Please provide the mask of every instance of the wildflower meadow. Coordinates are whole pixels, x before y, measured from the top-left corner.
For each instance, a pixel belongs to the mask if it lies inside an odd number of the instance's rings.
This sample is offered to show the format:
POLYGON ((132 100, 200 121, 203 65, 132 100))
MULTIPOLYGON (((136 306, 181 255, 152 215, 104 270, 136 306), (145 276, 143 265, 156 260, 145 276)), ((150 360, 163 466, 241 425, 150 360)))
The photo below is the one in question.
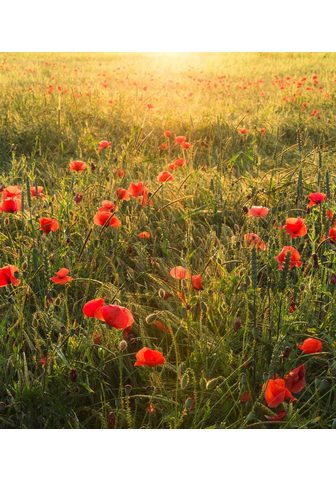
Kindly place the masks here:
POLYGON ((336 53, 213 53, 167 54, 93 53, 0 53, 0 428, 237 429, 336 428, 336 203, 335 199, 336 131, 336 53))

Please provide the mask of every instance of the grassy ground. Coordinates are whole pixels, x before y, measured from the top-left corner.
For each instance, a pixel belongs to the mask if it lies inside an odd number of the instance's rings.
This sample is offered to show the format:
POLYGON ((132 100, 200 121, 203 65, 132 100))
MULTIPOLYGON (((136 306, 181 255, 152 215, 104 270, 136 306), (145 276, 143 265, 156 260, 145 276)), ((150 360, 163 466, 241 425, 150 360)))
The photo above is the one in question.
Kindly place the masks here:
POLYGON ((22 188, 22 205, 17 213, 0 212, 1 267, 14 264, 19 270, 20 285, 0 287, 0 427, 9 428, 332 428, 336 418, 336 369, 335 244, 328 239, 333 220, 326 217, 326 209, 335 210, 335 54, 252 54, 0 54, 0 182, 5 186, 16 185, 22 188), (262 385, 277 374, 281 378, 303 363, 306 370, 306 384, 293 401, 271 408, 264 399, 262 385), (131 332, 122 332, 82 313, 83 304, 98 297, 130 309, 135 321, 131 332), (102 200, 112 200, 118 204, 117 216, 123 224, 118 229, 95 226, 93 220, 102 200), (149 190, 152 205, 142 206, 135 197, 126 202, 117 201, 116 190, 141 180, 149 190), (136 352, 145 346, 161 351, 166 363, 155 368, 134 366, 136 352), (302 266, 280 271, 275 257, 289 244, 301 253, 302 266), (178 264, 202 276, 203 290, 193 289, 190 280, 174 280, 168 272, 178 264), (303 217, 308 228, 307 236, 292 239, 282 227, 288 217, 303 217), (175 180, 161 184, 156 177, 179 156, 187 164, 171 172, 175 180), (322 340, 322 352, 304 355, 296 346, 311 337, 322 340), (268 246, 263 252, 244 245, 244 234, 257 233, 268 246), (40 217, 57 218, 60 230, 45 235, 39 230, 40 217), (73 280, 63 286, 49 280, 61 267, 68 267, 73 280), (325 192, 327 199, 307 212, 308 193, 325 192), (269 214, 261 219, 245 214, 253 204, 269 207, 269 214), (70 172, 68 163, 76 158, 87 162, 84 172, 70 172), (175 135, 185 135, 192 146, 186 150, 175 144, 175 135), (44 186, 45 199, 31 198, 30 189, 34 186, 44 186), (98 152, 100 140, 112 141, 112 146, 98 152), (149 240, 137 238, 141 231, 151 232, 149 240), (278 422, 266 418, 285 410, 278 422), (168 140, 162 132, 168 129, 173 133, 168 140))

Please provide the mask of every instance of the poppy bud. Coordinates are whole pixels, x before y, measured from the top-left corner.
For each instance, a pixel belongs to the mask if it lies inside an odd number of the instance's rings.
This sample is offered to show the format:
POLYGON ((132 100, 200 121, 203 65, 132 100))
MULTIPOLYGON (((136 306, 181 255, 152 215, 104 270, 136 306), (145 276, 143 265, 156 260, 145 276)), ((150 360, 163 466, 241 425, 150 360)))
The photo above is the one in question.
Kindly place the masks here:
POLYGON ((286 346, 284 350, 283 355, 284 358, 288 358, 291 351, 291 348, 288 346, 286 346))
POLYGON ((26 261, 24 261, 21 265, 21 271, 25 271, 27 269, 28 265, 26 261))
POLYGON ((90 165, 92 173, 93 172, 94 172, 96 168, 96 165, 92 163, 90 165))
POLYGON ((69 373, 69 377, 72 382, 76 382, 77 378, 77 373, 76 369, 71 369, 69 373))
POLYGON ((122 351, 126 350, 128 346, 127 342, 125 340, 121 340, 119 344, 119 349, 122 351))
POLYGON ((161 288, 158 290, 158 294, 159 298, 164 298, 166 294, 165 290, 161 288))
POLYGON ((243 207, 243 211, 246 215, 248 212, 249 211, 247 206, 245 206, 243 207))
POLYGON ((321 394, 327 393, 330 387, 329 381, 326 379, 322 379, 318 387, 321 394))
POLYGON ((117 421, 115 413, 112 411, 110 411, 107 416, 107 423, 109 428, 114 428, 116 425, 117 421))
POLYGON ((60 306, 62 304, 62 300, 61 297, 57 296, 59 297, 56 297, 55 302, 55 306, 60 306))
POLYGON ((241 319, 238 317, 237 317, 234 322, 234 331, 237 332, 240 328, 242 324, 241 319))
POLYGON ((191 411, 194 405, 194 402, 192 398, 190 397, 188 397, 185 402, 184 404, 184 408, 188 411, 191 411))
POLYGON ((83 196, 80 193, 76 193, 74 199, 75 203, 78 204, 82 201, 83 196))
POLYGON ((330 280, 331 284, 336 285, 336 275, 335 274, 331 275, 331 276, 330 280))
POLYGON ((9 219, 7 216, 4 220, 4 225, 8 226, 9 224, 9 219))
POLYGON ((132 385, 128 384, 126 385, 124 386, 126 387, 124 387, 126 395, 129 395, 132 389, 132 385))

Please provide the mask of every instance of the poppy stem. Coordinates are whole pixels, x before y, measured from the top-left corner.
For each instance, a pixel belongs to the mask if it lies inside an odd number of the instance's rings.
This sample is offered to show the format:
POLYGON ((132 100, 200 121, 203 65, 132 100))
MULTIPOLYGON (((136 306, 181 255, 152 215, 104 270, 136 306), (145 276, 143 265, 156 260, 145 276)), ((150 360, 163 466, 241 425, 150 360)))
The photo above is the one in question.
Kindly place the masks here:
POLYGON ((83 244, 78 257, 78 260, 80 260, 85 247, 91 235, 93 229, 91 226, 91 229, 90 229, 86 238, 83 244))

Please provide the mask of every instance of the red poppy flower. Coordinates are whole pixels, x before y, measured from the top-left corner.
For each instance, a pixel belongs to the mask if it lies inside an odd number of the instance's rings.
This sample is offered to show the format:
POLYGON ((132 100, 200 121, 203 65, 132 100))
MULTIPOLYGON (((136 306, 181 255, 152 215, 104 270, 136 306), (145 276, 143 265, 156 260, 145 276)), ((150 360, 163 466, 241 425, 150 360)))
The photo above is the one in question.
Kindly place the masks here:
POLYGON ((305 354, 312 354, 317 353, 322 351, 323 345, 322 347, 322 343, 319 339, 311 338, 306 338, 301 345, 297 345, 300 350, 305 354))
POLYGON ((102 206, 97 210, 100 211, 106 211, 106 210, 111 212, 111 211, 115 209, 115 205, 113 201, 107 200, 103 200, 101 203, 102 206))
POLYGON ((73 277, 69 276, 68 277, 69 270, 66 268, 62 268, 57 272, 56 272, 55 276, 51 277, 51 281, 56 284, 64 285, 65 284, 68 282, 73 280, 73 277))
POLYGON ((154 367, 158 365, 161 365, 165 363, 165 359, 161 352, 144 347, 136 353, 136 361, 133 366, 143 366, 154 367))
POLYGON ((34 186, 30 187, 30 191, 31 197, 36 198, 36 197, 41 198, 43 198, 45 196, 43 192, 44 188, 43 186, 38 186, 36 192, 36 188, 37 187, 34 186))
POLYGON ((310 201, 308 205, 308 208, 310 208, 321 203, 322 202, 326 199, 326 194, 319 192, 316 192, 309 194, 308 197, 310 201))
POLYGON ((336 228, 331 228, 329 231, 329 241, 332 243, 336 243, 336 228))
POLYGON ((79 160, 74 160, 70 162, 69 167, 70 171, 75 171, 79 172, 83 171, 87 168, 87 164, 83 161, 79 160))
POLYGON ((164 135, 167 139, 168 138, 171 136, 171 131, 168 130, 164 130, 164 135))
POLYGON ((294 400, 293 396, 286 386, 284 379, 280 378, 271 379, 263 385, 264 397, 267 404, 269 408, 275 408, 285 401, 287 399, 294 400))
POLYGON ((175 143, 180 145, 184 143, 185 141, 186 143, 186 137, 184 136, 176 136, 175 139, 175 143))
POLYGON ((307 233, 307 227, 305 224, 304 219, 300 218, 287 218, 286 221, 285 229, 288 234, 289 234, 291 238, 304 237, 307 233))
POLYGON ((186 141, 180 144, 181 148, 185 150, 190 148, 191 146, 192 148, 192 144, 190 142, 186 142, 186 141))
POLYGON ((169 164, 168 168, 171 170, 174 170, 185 165, 185 159, 183 158, 177 158, 173 163, 169 164))
POLYGON ((299 253, 294 247, 290 246, 285 246, 277 257, 275 257, 278 263, 278 269, 282 271, 287 253, 290 252, 290 269, 297 268, 295 267, 299 267, 303 264, 300 260, 300 255, 299 253))
POLYGON ((167 171, 161 171, 157 177, 157 179, 158 181, 163 183, 174 180, 174 177, 167 171))
POLYGON ((148 104, 147 105, 147 109, 150 110, 154 108, 154 105, 150 103, 148 104))
POLYGON ((119 178, 123 178, 125 175, 125 173, 123 169, 119 168, 117 172, 117 174, 119 178))
MULTIPOLYGON (((139 198, 141 204, 143 208, 144 207, 147 205, 149 192, 147 188, 145 187, 144 186, 143 193, 142 197, 139 198)), ((152 208, 153 204, 153 200, 151 198, 149 201, 149 204, 152 208)))
POLYGON ((263 126, 260 130, 261 135, 264 136, 266 135, 266 128, 264 127, 263 126))
POLYGON ((190 278, 190 271, 185 268, 181 266, 175 266, 177 267, 173 267, 170 271, 170 275, 175 279, 181 280, 185 279, 190 278))
POLYGON ((99 226, 103 226, 106 224, 107 226, 111 226, 113 228, 118 228, 121 226, 121 222, 116 216, 112 214, 110 210, 102 209, 103 210, 98 210, 98 211, 94 217, 94 224, 99 226))
POLYGON ((144 232, 140 232, 137 236, 138 236, 138 238, 142 239, 146 239, 146 240, 150 239, 150 232, 146 231, 142 231, 144 232))
POLYGON ((57 220, 52 218, 47 217, 43 217, 39 219, 40 226, 40 230, 42 230, 44 234, 48 234, 51 232, 56 232, 59 228, 59 224, 57 220))
POLYGON ((100 152, 105 149, 111 146, 112 144, 112 142, 111 141, 103 140, 99 142, 98 147, 98 151, 100 152))
POLYGON ((122 201, 129 201, 130 199, 130 195, 129 191, 123 188, 118 188, 116 192, 117 194, 118 199, 122 201))
POLYGON ((109 304, 101 307, 100 312, 102 317, 101 319, 110 326, 115 328, 119 330, 130 329, 134 322, 133 316, 130 311, 126 308, 118 305, 113 305, 109 304))
POLYGON ((160 151, 165 151, 169 149, 169 144, 165 142, 166 143, 162 143, 159 147, 160 151))
POLYGON ((248 129, 244 128, 242 128, 238 130, 241 135, 247 135, 249 133, 248 129))
POLYGON ((105 303, 103 298, 97 298, 92 300, 91 300, 84 305, 82 310, 83 312, 87 317, 94 318, 101 320, 103 319, 102 315, 101 310, 105 303))
POLYGON ((252 206, 248 211, 248 216, 253 217, 263 217, 267 215, 269 211, 270 210, 266 207, 260 206, 252 206))
POLYGON ((294 313, 296 310, 296 304, 293 302, 292 302, 289 307, 288 312, 290 313, 294 313))
POLYGON ((326 218, 330 220, 330 221, 332 220, 334 215, 333 211, 329 210, 331 209, 326 209, 326 218))
POLYGON ((1 203, 0 206, 0 211, 8 213, 15 213, 21 209, 21 199, 17 197, 10 197, 6 198, 3 198, 1 203))
POLYGON ((11 284, 14 286, 18 286, 21 282, 15 275, 19 270, 16 266, 10 265, 8 265, 1 268, 0 269, 0 288, 11 284))
POLYGON ((191 279, 192 283, 192 287, 196 290, 201 290, 203 289, 202 284, 202 278, 201 274, 195 274, 197 275, 192 275, 191 279))
POLYGON ((143 182, 140 182, 136 183, 130 183, 128 190, 129 194, 134 197, 138 197, 143 195, 144 190, 144 186, 143 182))
POLYGON ((9 198, 17 197, 21 197, 22 192, 20 187, 16 186, 8 186, 3 189, 2 194, 3 198, 6 198, 11 197, 9 198))
POLYGON ((257 234, 253 233, 249 233, 244 235, 244 244, 247 246, 253 246, 257 249, 264 251, 266 250, 267 246, 257 234))
POLYGON ((300 365, 300 366, 292 370, 289 374, 285 376, 286 388, 293 393, 298 393, 304 388, 306 384, 305 379, 305 369, 304 365, 300 365))

